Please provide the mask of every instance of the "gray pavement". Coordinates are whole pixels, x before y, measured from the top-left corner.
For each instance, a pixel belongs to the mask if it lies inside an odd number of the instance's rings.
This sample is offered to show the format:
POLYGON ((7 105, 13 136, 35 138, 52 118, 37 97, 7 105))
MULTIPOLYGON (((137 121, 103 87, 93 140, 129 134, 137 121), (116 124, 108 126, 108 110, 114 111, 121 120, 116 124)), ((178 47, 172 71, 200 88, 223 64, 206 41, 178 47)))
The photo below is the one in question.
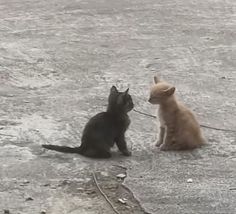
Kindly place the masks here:
POLYGON ((24 0, 0 0, 0 147, 0 213, 7 210, 15 214, 34 214, 44 212, 54 214, 81 214, 114 213, 98 192, 92 178, 92 172, 96 172, 100 184, 120 213, 187 214, 236 214, 236 132, 214 130, 202 128, 209 145, 191 152, 161 152, 154 146, 156 139, 158 121, 131 111, 132 124, 127 134, 128 143, 133 153, 132 157, 125 158, 115 151, 111 160, 96 161, 72 154, 63 154, 42 150, 40 144, 48 143, 74 146, 80 144, 81 133, 85 124, 90 117, 106 108, 109 89, 114 83, 121 91, 129 87, 137 110, 156 115, 156 108, 147 102, 148 95, 153 75, 158 74, 176 86, 178 97, 195 112, 201 124, 236 131, 236 2, 232 0, 207 0, 203 1, 191 0, 173 1, 137 0, 89 0, 52 0, 48 1, 24 0), (128 173, 123 185, 116 179, 116 173, 128 173), (127 205, 122 205, 117 201, 121 196, 128 199, 127 205), (188 183, 187 179, 192 179, 192 183, 188 183))

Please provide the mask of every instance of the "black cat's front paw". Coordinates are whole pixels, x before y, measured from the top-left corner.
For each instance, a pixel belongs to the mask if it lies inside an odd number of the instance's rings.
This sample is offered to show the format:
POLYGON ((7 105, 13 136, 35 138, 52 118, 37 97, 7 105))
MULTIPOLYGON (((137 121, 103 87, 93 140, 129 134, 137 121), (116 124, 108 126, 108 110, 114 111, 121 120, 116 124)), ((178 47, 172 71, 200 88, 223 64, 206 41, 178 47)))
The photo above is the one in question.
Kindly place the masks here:
POLYGON ((131 156, 132 154, 130 151, 126 150, 121 152, 123 153, 122 154, 125 156, 131 156))

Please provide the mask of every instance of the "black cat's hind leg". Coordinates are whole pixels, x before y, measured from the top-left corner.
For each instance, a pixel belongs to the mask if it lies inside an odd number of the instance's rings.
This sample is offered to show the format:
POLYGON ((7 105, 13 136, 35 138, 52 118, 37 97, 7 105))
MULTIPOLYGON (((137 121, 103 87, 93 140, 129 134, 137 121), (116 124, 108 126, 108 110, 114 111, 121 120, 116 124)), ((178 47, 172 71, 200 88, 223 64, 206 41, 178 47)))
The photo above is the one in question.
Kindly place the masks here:
POLYGON ((120 135, 120 136, 116 138, 116 143, 118 148, 122 153, 123 155, 127 156, 131 156, 131 152, 128 150, 127 145, 125 138, 125 137, 124 135, 120 135))
POLYGON ((111 155, 110 151, 106 151, 105 150, 101 151, 97 151, 97 158, 110 158, 111 156, 111 155))
POLYGON ((96 150, 94 149, 87 149, 83 154, 84 156, 92 158, 110 158, 111 156, 111 155, 110 151, 101 150, 97 149, 96 150))

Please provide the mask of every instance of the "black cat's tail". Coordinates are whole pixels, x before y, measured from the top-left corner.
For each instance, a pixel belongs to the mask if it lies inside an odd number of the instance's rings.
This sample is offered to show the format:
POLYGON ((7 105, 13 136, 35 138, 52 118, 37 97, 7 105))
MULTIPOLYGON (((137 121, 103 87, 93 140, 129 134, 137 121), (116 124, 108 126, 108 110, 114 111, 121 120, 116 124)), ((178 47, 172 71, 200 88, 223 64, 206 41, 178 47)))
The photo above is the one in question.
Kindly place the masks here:
POLYGON ((74 148, 72 147, 62 146, 43 144, 42 147, 47 149, 56 151, 66 153, 73 153, 82 154, 82 148, 80 147, 74 147, 74 148))

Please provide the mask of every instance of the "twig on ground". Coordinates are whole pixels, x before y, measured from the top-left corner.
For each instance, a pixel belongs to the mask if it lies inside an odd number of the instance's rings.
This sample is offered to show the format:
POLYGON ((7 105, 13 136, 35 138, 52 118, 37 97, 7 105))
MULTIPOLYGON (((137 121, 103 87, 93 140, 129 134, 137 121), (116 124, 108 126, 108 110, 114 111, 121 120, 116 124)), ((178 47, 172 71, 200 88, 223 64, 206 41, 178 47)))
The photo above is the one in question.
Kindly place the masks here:
POLYGON ((17 137, 16 136, 8 134, 4 134, 0 133, 1 136, 13 137, 17 137))
POLYGON ((213 126, 204 125, 200 124, 200 126, 206 128, 220 131, 232 132, 236 132, 236 130, 227 129, 212 127, 213 126))
MULTIPOLYGON (((221 131, 232 132, 236 132, 236 130, 226 129, 213 127, 211 126, 200 124, 200 126, 205 128, 221 131)), ((140 114, 153 118, 158 118, 156 116, 146 113, 142 112, 138 110, 134 109, 134 111, 140 114)))
POLYGON ((99 185, 95 174, 93 171, 92 176, 93 174, 93 179, 95 183, 97 188, 101 194, 105 199, 110 206, 116 214, 120 214, 113 205, 112 203, 106 195, 102 190, 99 185))
POLYGON ((138 110, 134 109, 133 110, 133 111, 146 116, 154 118, 158 118, 156 116, 142 112, 138 110))
POLYGON ((121 165, 113 164, 112 166, 118 167, 122 169, 127 170, 127 167, 121 165))

